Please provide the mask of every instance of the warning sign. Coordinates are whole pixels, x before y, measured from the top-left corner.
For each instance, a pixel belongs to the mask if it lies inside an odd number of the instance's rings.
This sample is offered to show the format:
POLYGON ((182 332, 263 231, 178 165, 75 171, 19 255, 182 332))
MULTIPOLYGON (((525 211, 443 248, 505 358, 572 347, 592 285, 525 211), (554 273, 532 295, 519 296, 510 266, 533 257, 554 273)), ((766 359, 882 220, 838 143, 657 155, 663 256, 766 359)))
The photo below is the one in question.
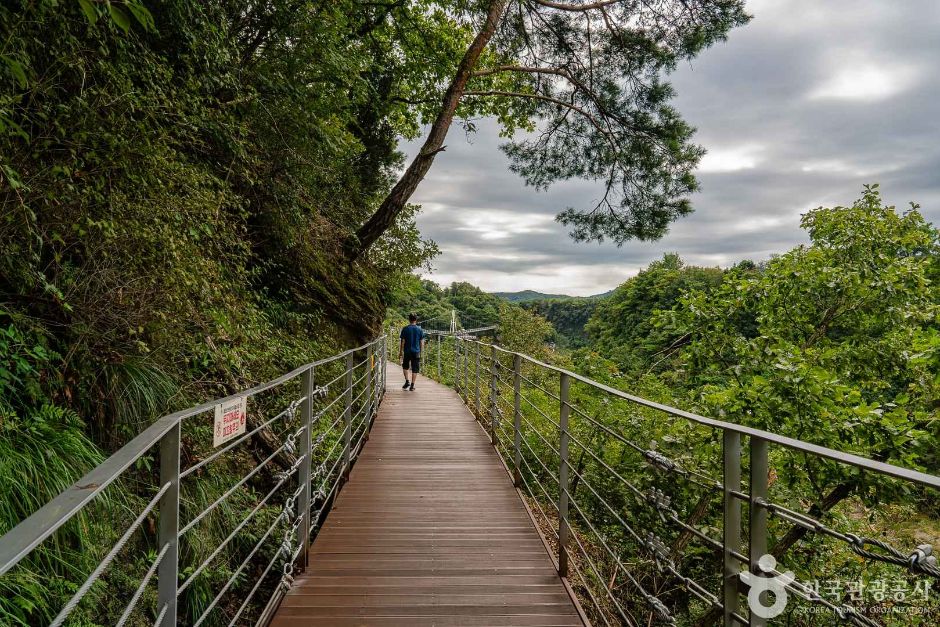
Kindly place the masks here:
POLYGON ((246 403, 247 397, 240 397, 215 406, 215 416, 213 446, 217 447, 238 435, 245 433, 247 420, 246 403))

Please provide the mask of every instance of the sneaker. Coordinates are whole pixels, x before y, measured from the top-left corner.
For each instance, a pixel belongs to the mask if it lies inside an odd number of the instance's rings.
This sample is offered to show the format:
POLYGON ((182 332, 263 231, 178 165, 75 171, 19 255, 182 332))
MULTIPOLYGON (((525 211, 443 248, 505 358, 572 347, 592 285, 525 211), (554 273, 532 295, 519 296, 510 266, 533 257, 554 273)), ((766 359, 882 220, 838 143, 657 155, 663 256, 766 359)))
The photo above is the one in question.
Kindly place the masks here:
POLYGON ((414 384, 411 384, 409 389, 411 390, 409 391, 415 391, 415 389, 414 384))
POLYGON ((403 390, 408 389, 410 384, 407 380, 402 387, 403 390))

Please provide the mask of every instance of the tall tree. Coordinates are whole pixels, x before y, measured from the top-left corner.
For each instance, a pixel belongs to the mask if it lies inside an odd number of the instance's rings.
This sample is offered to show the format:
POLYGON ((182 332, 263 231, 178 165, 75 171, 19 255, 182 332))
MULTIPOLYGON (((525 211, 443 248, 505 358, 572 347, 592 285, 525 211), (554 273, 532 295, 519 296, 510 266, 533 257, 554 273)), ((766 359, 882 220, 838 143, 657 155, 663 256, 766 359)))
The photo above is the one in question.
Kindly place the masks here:
MULTIPOLYGON (((691 292, 683 298, 667 326, 685 331, 690 340, 682 353, 682 367, 708 414, 910 468, 929 468, 936 464, 935 442, 940 391, 935 364, 940 351, 940 301, 933 281, 940 256, 940 232, 923 218, 916 206, 902 212, 884 204, 876 186, 866 187, 861 198, 850 207, 818 208, 804 215, 802 222, 812 241, 770 261, 761 272, 728 272, 718 288, 691 292)), ((781 483, 813 495, 812 516, 821 517, 853 493, 875 504, 900 488, 894 483, 858 473, 855 469, 795 452, 781 451, 773 464, 781 483)), ((771 551, 779 557, 808 532, 796 526, 774 544, 771 551)))
POLYGON ((698 187, 692 172, 704 150, 690 142, 693 130, 668 103, 674 91, 663 78, 681 60, 690 59, 748 19, 741 0, 508 0, 464 1, 444 12, 425 0, 392 3, 380 19, 401 24, 445 16, 453 25, 452 58, 442 54, 430 59, 423 69, 425 93, 401 98, 422 104, 430 127, 423 146, 373 215, 359 228, 350 248, 352 258, 360 256, 391 226, 429 170, 455 118, 462 119, 472 128, 471 117, 483 115, 497 116, 506 136, 524 130, 524 137, 504 146, 513 170, 538 189, 574 177, 605 181, 601 199, 589 209, 567 208, 557 217, 578 241, 611 239, 620 244, 631 239, 654 239, 663 235, 671 221, 691 211, 688 195, 698 187))

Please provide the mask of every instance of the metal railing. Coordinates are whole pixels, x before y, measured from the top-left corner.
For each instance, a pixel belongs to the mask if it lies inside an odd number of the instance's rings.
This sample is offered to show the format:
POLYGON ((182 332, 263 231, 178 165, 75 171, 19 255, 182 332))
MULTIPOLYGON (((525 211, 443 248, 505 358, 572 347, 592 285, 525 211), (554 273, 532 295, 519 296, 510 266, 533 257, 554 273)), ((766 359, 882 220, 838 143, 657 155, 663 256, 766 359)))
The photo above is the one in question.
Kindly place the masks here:
POLYGON ((0 575, 16 570, 19 564, 72 519, 89 511, 109 490, 130 491, 122 482, 151 483, 155 491, 89 575, 64 604, 50 625, 62 625, 119 559, 134 551, 153 556, 118 617, 98 615, 96 609, 87 610, 97 622, 152 624, 163 627, 210 622, 233 625, 254 613, 257 625, 267 622, 296 570, 306 568, 310 542, 360 452, 384 395, 387 353, 385 336, 358 347, 299 367, 275 379, 239 393, 164 416, 71 486, 0 538, 0 575), (215 449, 199 441, 212 441, 211 414, 217 405, 242 398, 251 399, 247 432, 215 449), (231 508, 229 519, 247 512, 215 547, 202 546, 201 528, 217 520, 222 509, 231 508), (262 459, 231 485, 218 486, 218 467, 243 470, 245 461, 254 458, 262 459), (213 597, 206 603, 189 603, 200 613, 187 615, 179 607, 186 595, 199 585, 213 597), (200 579, 222 561, 223 584, 213 587, 200 579), (144 595, 156 575, 156 595, 144 595), (155 534, 143 523, 156 515, 155 534), (152 458, 158 459, 156 471, 147 471, 152 458), (225 598, 238 590, 240 603, 225 598), (252 603, 261 590, 270 597, 252 603), (141 598, 151 598, 150 607, 140 607, 141 598), (248 542, 239 536, 251 528, 248 542))
MULTIPOLYGON (((924 624, 935 624, 940 615, 940 599, 928 599, 930 587, 940 579, 940 571, 929 543, 901 551, 882 539, 866 537, 824 522, 825 515, 800 509, 810 501, 776 502, 773 468, 800 458, 811 468, 817 463, 854 470, 858 486, 866 476, 901 483, 907 491, 920 491, 925 502, 936 502, 940 478, 758 429, 704 417, 641 398, 522 354, 463 337, 437 337, 430 342, 435 366, 428 374, 455 389, 485 428, 555 555, 557 571, 573 585, 594 623, 609 625, 680 624, 766 625, 773 612, 767 609, 791 594, 805 611, 810 606, 829 612, 829 623, 809 612, 803 622, 791 615, 789 624, 849 624, 873 627, 882 624, 856 596, 824 594, 817 581, 803 580, 788 571, 800 569, 782 543, 768 546, 771 538, 792 538, 813 543, 808 551, 822 552, 827 541, 837 540, 855 562, 842 559, 844 566, 885 567, 924 591, 920 608, 929 614, 924 624), (640 444, 637 440, 658 433, 683 434, 671 444, 675 452, 667 455, 656 443, 640 444), (714 457, 714 468, 704 470, 693 465, 703 457, 714 457), (676 501, 682 496, 696 498, 690 507, 676 501), (690 455, 690 447, 711 455, 690 455)), ((906 620, 901 613, 880 620, 906 620)))

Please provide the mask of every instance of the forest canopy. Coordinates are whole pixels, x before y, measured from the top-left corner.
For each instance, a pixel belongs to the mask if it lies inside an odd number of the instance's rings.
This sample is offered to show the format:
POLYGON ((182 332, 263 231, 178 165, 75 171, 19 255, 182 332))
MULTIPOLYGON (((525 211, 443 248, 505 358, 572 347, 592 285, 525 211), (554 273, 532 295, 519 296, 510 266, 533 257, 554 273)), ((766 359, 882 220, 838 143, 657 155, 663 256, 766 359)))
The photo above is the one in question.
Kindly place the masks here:
MULTIPOLYGON (((353 265, 344 258, 343 243, 386 195, 401 163, 397 138, 416 132, 420 112, 390 97, 421 72, 404 59, 384 60, 390 49, 374 31, 387 27, 381 7, 359 2, 144 1, 108 2, 18 0, 0 3, 0 360, 0 534, 5 533, 161 415, 251 386, 378 333, 390 292, 410 270, 428 263, 438 249, 416 231, 414 206, 407 205, 369 251, 353 265)), ((94 566, 95 544, 110 541, 132 504, 107 498, 94 519, 76 519, 57 544, 43 547, 0 582, 0 624, 46 625, 94 566)), ((119 616, 118 600, 130 598, 136 583, 122 573, 140 565, 121 562, 107 592, 95 586, 75 615, 89 624, 119 616)), ((185 548, 185 560, 200 562, 241 521, 240 510, 227 508, 185 548)), ((212 483, 193 498, 218 498, 248 467, 271 454, 262 444, 229 464, 215 464, 212 483)), ((199 616, 229 565, 214 562, 181 598, 181 616, 199 616)), ((184 455, 204 455, 199 439, 183 440, 184 455)), ((146 478, 152 459, 131 470, 135 478, 146 478)))
MULTIPOLYGON (((794 625, 832 624, 847 616, 862 625, 933 624, 939 601, 933 594, 886 597, 874 591, 886 580, 897 590, 930 587, 937 572, 931 560, 921 568, 916 551, 940 543, 940 506, 935 489, 845 463, 844 452, 935 476, 940 466, 940 229, 926 221, 917 204, 901 209, 885 203, 877 185, 870 185, 851 205, 814 208, 801 216, 808 243, 759 262, 743 261, 727 268, 688 266, 669 253, 594 303, 583 348, 551 351, 541 359, 638 397, 729 423, 759 429, 841 452, 827 457, 796 446, 769 445, 765 466, 755 472, 756 443, 771 441, 748 433, 742 466, 749 469, 749 486, 767 481, 767 539, 759 545, 805 585, 835 590, 804 600, 791 596, 780 619, 794 625), (858 595, 844 594, 845 581, 858 588, 858 595), (827 612, 812 612, 812 605, 829 604, 827 612)), ((723 609, 706 595, 691 594, 690 579, 708 590, 721 590, 722 531, 730 529, 721 494, 728 480, 725 454, 736 446, 727 429, 700 425, 686 415, 623 401, 596 386, 572 386, 573 442, 584 442, 573 457, 574 475, 569 492, 579 557, 593 566, 597 580, 583 579, 585 605, 612 624, 670 623, 681 625, 718 625, 723 609)), ((546 367, 524 371, 523 438, 530 436, 522 455, 555 464, 559 378, 546 367)), ((550 526, 553 468, 543 472, 530 460, 525 488, 550 526)), ((548 300, 525 304, 549 311, 566 301, 548 300)), ((508 386, 504 395, 511 402, 515 388, 508 386)))

